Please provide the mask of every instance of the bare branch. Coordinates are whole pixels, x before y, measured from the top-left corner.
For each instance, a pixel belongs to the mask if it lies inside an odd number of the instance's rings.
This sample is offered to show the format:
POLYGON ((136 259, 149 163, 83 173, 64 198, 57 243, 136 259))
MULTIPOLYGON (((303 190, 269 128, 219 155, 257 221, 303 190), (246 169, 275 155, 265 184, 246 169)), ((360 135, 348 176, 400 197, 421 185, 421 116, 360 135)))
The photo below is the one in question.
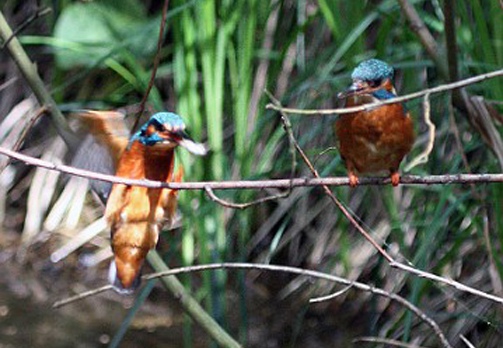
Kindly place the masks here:
POLYGON ((407 344, 396 340, 390 339, 386 339, 378 337, 361 337, 356 339, 355 340, 354 338, 353 343, 361 342, 378 343, 385 344, 388 346, 393 346, 405 348, 423 348, 423 347, 413 344, 407 344))
MULTIPOLYGON (((226 269, 257 270, 288 273, 300 275, 333 282, 350 286, 362 291, 366 291, 376 295, 385 297, 397 302, 415 314, 420 319, 432 328, 435 334, 439 339, 444 347, 452 348, 452 347, 436 322, 417 307, 402 297, 398 295, 370 285, 329 274, 295 267, 265 264, 241 263, 215 263, 210 264, 190 266, 173 269, 163 272, 153 273, 142 277, 143 280, 148 280, 188 273, 200 272, 209 270, 226 269)), ((52 308, 57 308, 96 294, 97 290, 104 291, 105 286, 104 287, 84 293, 75 296, 55 303, 52 308)))
MULTIPOLYGON (((346 208, 335 196, 327 185, 321 185, 324 191, 343 214, 360 233, 388 262, 392 262, 393 259, 384 249, 356 220, 346 208)), ((320 178, 319 174, 305 153, 296 140, 290 127, 287 127, 290 123, 288 116, 285 112, 280 111, 281 118, 288 135, 302 159, 316 178, 320 178)), ((271 96, 272 99, 275 106, 281 108, 281 104, 278 100, 271 96)))
POLYGON ((169 0, 165 0, 163 6, 162 10, 162 14, 157 43, 157 47, 152 70, 149 82, 140 104, 138 113, 132 128, 133 132, 135 131, 137 127, 145 108, 146 103, 151 90, 154 84, 157 71, 160 61, 160 53, 162 46, 164 35, 165 30, 167 13, 169 5, 169 0))
POLYGON ((7 46, 11 40, 33 22, 37 19, 42 17, 52 12, 52 8, 40 8, 31 15, 20 25, 15 29, 11 35, 11 36, 4 40, 0 48, 1 49, 5 48, 6 44, 7 46))
POLYGON ((498 303, 503 304, 503 298, 495 295, 489 294, 475 288, 470 287, 454 280, 446 278, 436 275, 432 273, 423 271, 411 266, 406 265, 396 261, 392 261, 394 262, 390 262, 390 266, 418 276, 421 278, 424 278, 451 286, 461 291, 469 293, 487 299, 491 300, 498 303))
POLYGON ((7 50, 18 67, 23 76, 33 91, 40 105, 48 109, 55 127, 58 132, 72 149, 76 148, 78 144, 78 140, 73 132, 69 127, 64 116, 63 116, 56 103, 45 87, 45 85, 38 73, 36 66, 30 59, 17 39, 2 13, 0 10, 0 38, 7 42, 6 46, 7 50))
MULTIPOLYGON (((348 177, 304 178, 261 180, 215 181, 170 183, 148 180, 138 180, 119 177, 80 169, 70 166, 57 164, 36 158, 13 151, 0 146, 0 154, 4 155, 31 165, 68 174, 86 178, 119 184, 152 188, 167 188, 179 190, 205 190, 207 187, 213 190, 244 189, 260 189, 271 188, 284 189, 300 187, 312 187, 325 185, 330 186, 345 186, 349 185, 349 181, 348 177)), ((448 174, 442 175, 420 176, 410 175, 401 177, 401 184, 415 184, 419 185, 448 184, 491 183, 499 183, 503 182, 503 173, 497 174, 448 174)), ((360 178, 359 186, 366 185, 389 185, 390 181, 389 178, 364 177, 360 178)))
POLYGON ((205 191, 211 200, 225 207, 236 209, 245 209, 251 206, 263 203, 268 201, 280 199, 287 197, 290 194, 291 190, 275 195, 273 195, 258 199, 250 202, 242 203, 235 203, 224 200, 220 198, 214 193, 213 189, 206 185, 205 191))
POLYGON ((351 284, 347 286, 339 291, 336 292, 325 296, 315 298, 311 298, 309 301, 309 303, 317 303, 331 300, 342 295, 348 291, 353 287, 353 284, 351 284))
POLYGON ((483 81, 489 79, 501 76, 503 76, 503 69, 502 69, 472 77, 452 83, 446 84, 395 98, 380 102, 366 104, 361 106, 347 108, 329 109, 303 109, 287 108, 273 104, 267 104, 266 108, 275 110, 289 114, 310 115, 322 116, 326 115, 343 114, 352 113, 360 111, 365 111, 379 106, 407 101, 425 96, 427 94, 434 94, 460 88, 483 81))
POLYGON ((476 348, 475 345, 472 344, 464 335, 460 335, 460 339, 470 348, 476 348))
POLYGON ((101 287, 90 290, 68 298, 58 301, 55 302, 52 306, 53 309, 56 309, 66 305, 80 300, 85 298, 90 297, 109 290, 113 289, 113 287, 110 283, 101 287))
MULTIPOLYGON (((475 288, 470 287, 459 282, 436 275, 399 262, 393 259, 383 248, 356 220, 349 212, 346 208, 334 195, 327 186, 322 184, 322 186, 325 192, 348 220, 362 235, 388 262, 390 266, 426 279, 439 282, 453 287, 459 290, 473 294, 499 303, 503 303, 503 298, 498 296, 492 295, 479 290, 475 288)), ((295 146, 303 159, 315 177, 319 178, 318 173, 301 148, 295 140, 294 142, 295 146)), ((288 120, 286 113, 280 112, 282 115, 282 119, 288 120)), ((281 106, 277 100, 273 99, 274 103, 281 108, 281 106)))
POLYGON ((416 166, 423 163, 427 162, 430 154, 434 146, 436 125, 431 121, 431 108, 430 99, 429 101, 430 94, 426 94, 424 97, 423 106, 424 111, 423 112, 424 121, 428 127, 428 142, 424 150, 407 165, 404 170, 409 171, 416 166))
POLYGON ((434 61, 437 68, 446 79, 448 79, 449 73, 446 63, 440 53, 441 51, 435 39, 414 7, 408 0, 397 0, 405 17, 408 21, 411 29, 418 37, 429 56, 434 61))

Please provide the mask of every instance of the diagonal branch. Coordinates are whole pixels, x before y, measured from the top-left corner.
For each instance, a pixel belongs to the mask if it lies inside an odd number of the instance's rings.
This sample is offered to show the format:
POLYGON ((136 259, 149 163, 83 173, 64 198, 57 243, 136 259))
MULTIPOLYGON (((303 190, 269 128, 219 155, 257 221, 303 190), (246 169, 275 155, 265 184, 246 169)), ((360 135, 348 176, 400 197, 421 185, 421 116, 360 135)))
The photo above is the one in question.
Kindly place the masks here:
MULTIPOLYGON (((327 185, 321 185, 324 191, 355 228, 362 234, 367 241, 371 243, 374 247, 388 262, 392 262, 393 259, 372 237, 356 220, 336 197, 331 191, 327 185)), ((307 166, 314 176, 316 178, 320 178, 319 174, 310 161, 305 153, 296 140, 290 127, 287 126, 290 122, 286 113, 280 111, 282 122, 285 123, 285 128, 296 149, 307 166)), ((270 96, 275 106, 281 108, 280 102, 272 96, 270 96)))
POLYGON ((446 63, 443 59, 443 55, 439 54, 440 50, 435 39, 411 3, 407 0, 397 0, 405 16, 409 22, 410 28, 417 36, 430 57, 434 61, 437 68, 446 79, 449 75, 448 69, 446 63))
MULTIPOLYGON (((503 304, 503 298, 501 297, 486 293, 475 288, 470 287, 454 280, 442 277, 432 273, 420 270, 416 268, 402 263, 393 259, 373 238, 353 217, 341 202, 333 194, 330 190, 327 185, 321 185, 326 193, 343 214, 350 222, 362 235, 368 242, 372 244, 376 249, 388 262, 390 266, 414 275, 451 286, 459 290, 473 294, 503 304)), ((302 158, 315 177, 319 178, 318 172, 316 170, 297 142, 294 143, 302 158)), ((278 100, 273 99, 273 101, 279 109, 281 109, 281 105, 278 100)), ((283 112, 281 112, 282 118, 288 120, 287 115, 283 112)))
POLYGON ((64 116, 59 109, 55 101, 45 87, 44 83, 39 75, 35 64, 31 61, 18 40, 13 34, 12 30, 0 10, 0 37, 5 42, 7 42, 6 47, 12 58, 18 67, 23 76, 33 91, 41 107, 47 108, 56 129, 71 149, 75 149, 78 145, 78 141, 75 135, 69 127, 64 116))
POLYGON ((160 53, 162 46, 164 35, 165 30, 167 13, 169 5, 169 0, 165 0, 163 5, 162 14, 157 44, 157 48, 156 53, 154 58, 154 62, 149 82, 140 104, 138 113, 132 128, 132 133, 134 133, 143 114, 148 97, 152 88, 154 84, 157 71, 160 61, 160 53))
POLYGON ((406 95, 380 102, 366 104, 361 106, 347 108, 329 109, 302 109, 279 107, 277 105, 271 104, 266 105, 266 108, 271 109, 289 114, 310 115, 322 116, 324 115, 345 114, 368 110, 383 105, 403 102, 422 97, 428 94, 434 94, 457 89, 486 80, 503 76, 503 69, 498 70, 472 77, 452 83, 442 85, 406 95))
POLYGON ((12 35, 3 41, 2 45, 0 45, 0 49, 2 49, 16 36, 26 28, 33 22, 39 18, 40 18, 52 12, 52 8, 39 8, 31 15, 20 25, 13 31, 12 35))
MULTIPOLYGON (((363 283, 354 281, 333 275, 317 271, 289 266, 285 266, 266 264, 242 263, 215 263, 210 264, 182 267, 168 270, 163 272, 153 273, 142 277, 143 280, 148 280, 177 275, 211 270, 226 269, 257 270, 288 273, 295 274, 345 285, 363 291, 369 292, 373 294, 391 299, 411 311, 421 320, 431 327, 436 335, 439 339, 444 347, 452 347, 436 322, 420 309, 402 297, 397 294, 391 293, 383 289, 379 288, 363 283)), ((57 302, 53 304, 53 308, 57 308, 96 294, 104 289, 109 287, 98 288, 57 302)))

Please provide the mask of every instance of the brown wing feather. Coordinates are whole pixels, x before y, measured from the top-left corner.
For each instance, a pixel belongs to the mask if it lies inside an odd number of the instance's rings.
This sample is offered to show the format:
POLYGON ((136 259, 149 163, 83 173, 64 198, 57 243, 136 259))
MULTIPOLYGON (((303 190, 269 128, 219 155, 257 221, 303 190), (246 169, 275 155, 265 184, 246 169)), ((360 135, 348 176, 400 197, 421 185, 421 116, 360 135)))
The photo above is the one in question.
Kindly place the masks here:
POLYGON ((99 111, 87 110, 73 114, 87 127, 87 129, 94 136, 101 145, 108 149, 116 165, 123 151, 127 146, 130 134, 124 119, 125 115, 116 111, 99 111))

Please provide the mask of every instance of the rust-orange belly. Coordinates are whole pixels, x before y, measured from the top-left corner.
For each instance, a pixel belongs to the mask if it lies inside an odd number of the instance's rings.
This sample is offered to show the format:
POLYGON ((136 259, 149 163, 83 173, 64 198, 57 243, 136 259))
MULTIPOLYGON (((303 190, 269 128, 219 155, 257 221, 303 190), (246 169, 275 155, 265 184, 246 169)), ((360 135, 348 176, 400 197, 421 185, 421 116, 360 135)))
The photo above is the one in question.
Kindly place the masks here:
MULTIPOLYGON (((148 251, 157 245, 159 230, 165 222, 170 223, 176 211, 177 201, 177 191, 166 189, 150 189, 143 187, 115 184, 108 200, 105 215, 111 226, 112 249, 114 253, 117 272, 117 276, 124 288, 131 288, 139 274, 148 251)), ((138 142, 134 142, 130 150, 124 151, 117 169, 117 176, 139 179, 147 179, 166 182, 181 181, 182 173, 181 168, 174 176, 173 172, 174 162, 174 154, 172 150, 165 151, 152 149, 148 149, 138 142)))
POLYGON ((413 125, 409 114, 405 113, 402 104, 390 104, 372 110, 342 115, 335 124, 335 129, 339 144, 340 153, 345 162, 349 176, 353 176, 357 183, 356 173, 366 174, 384 171, 393 174, 397 173, 400 163, 406 154, 410 151, 414 141, 413 125))

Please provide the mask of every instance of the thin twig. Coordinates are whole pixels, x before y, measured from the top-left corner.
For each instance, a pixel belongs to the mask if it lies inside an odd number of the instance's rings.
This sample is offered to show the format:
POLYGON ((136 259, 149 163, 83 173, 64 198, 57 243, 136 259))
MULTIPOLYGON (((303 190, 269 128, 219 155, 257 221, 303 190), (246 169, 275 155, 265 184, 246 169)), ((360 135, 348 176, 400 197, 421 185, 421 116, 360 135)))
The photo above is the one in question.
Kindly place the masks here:
MULTIPOLYGON (((335 196, 327 185, 321 185, 324 191, 355 228, 361 233, 368 242, 372 244, 377 251, 385 258, 391 263, 394 259, 384 250, 378 242, 374 240, 370 234, 363 228, 349 212, 344 206, 335 196)), ((290 127, 285 127, 285 128, 289 134, 287 135, 291 138, 294 145, 301 157, 312 173, 315 178, 320 178, 319 174, 305 153, 296 140, 290 127)), ((280 111, 282 121, 288 125, 290 122, 286 113, 280 111)), ((272 96, 270 96, 273 102, 276 107, 281 108, 281 104, 277 99, 272 96)))
POLYGON ((288 114, 311 115, 315 115, 319 116, 328 115, 353 113, 360 111, 364 111, 388 104, 403 102, 422 97, 427 94, 434 94, 460 88, 483 81, 489 79, 501 76, 503 76, 503 69, 498 70, 472 77, 452 83, 442 85, 428 89, 380 102, 365 104, 361 106, 333 109, 301 109, 281 107, 273 104, 267 104, 266 108, 284 112, 288 114))
POLYGON ((6 81, 4 83, 0 84, 0 92, 7 88, 11 85, 15 83, 18 79, 17 77, 13 77, 6 81))
POLYGON ((405 348, 421 348, 423 347, 413 344, 409 344, 401 342, 396 340, 377 337, 361 337, 356 339, 355 340, 354 338, 353 343, 361 342, 376 343, 386 344, 388 346, 393 346, 405 348))
MULTIPOLYGON (((215 202, 225 207, 237 209, 245 209, 250 207, 254 205, 260 204, 269 201, 276 200, 288 197, 291 193, 292 189, 292 185, 289 185, 286 191, 278 194, 268 196, 248 202, 244 203, 236 203, 227 201, 220 198, 216 195, 211 187, 205 185, 204 189, 209 198, 215 202)), ((295 173, 297 164, 296 157, 296 152, 294 144, 295 138, 289 135, 292 133, 288 131, 289 127, 291 130, 291 125, 287 122, 283 122, 283 126, 286 132, 289 136, 288 137, 289 142, 291 159, 290 180, 293 180, 295 173)), ((273 98, 272 94, 267 90, 264 91, 269 97, 273 98)))
POLYGON ((54 125, 59 134, 71 149, 76 149, 79 144, 78 139, 68 125, 65 118, 59 109, 56 103, 46 88, 44 83, 38 73, 36 66, 30 59, 18 40, 13 34, 12 30, 0 10, 0 37, 5 41, 9 40, 6 48, 25 79, 30 86, 38 101, 41 106, 48 108, 54 125))
POLYGON ((58 301, 55 302, 52 306, 53 309, 56 309, 85 298, 90 297, 109 290, 113 289, 113 287, 110 283, 101 287, 90 290, 62 300, 58 301))
POLYGON ((489 294, 480 290, 463 284, 454 280, 439 276, 429 272, 423 271, 411 266, 406 265, 396 261, 390 262, 390 266, 418 276, 421 278, 427 279, 448 285, 457 289, 461 291, 469 293, 498 303, 503 305, 503 298, 498 296, 489 294))
POLYGON ((137 127, 145 108, 146 103, 151 90, 153 87, 156 75, 157 70, 160 62, 160 53, 162 46, 166 24, 167 13, 169 5, 169 0, 165 0, 162 11, 162 15, 158 37, 156 54, 155 54, 153 66, 150 78, 149 83, 141 101, 139 108, 138 114, 133 125, 132 129, 133 133, 137 127))
POLYGON ((426 94, 424 97, 423 106, 423 114, 424 120, 428 128, 428 142, 424 150, 416 157, 412 160, 410 162, 404 169, 405 173, 409 171, 416 166, 423 163, 427 162, 430 154, 434 146, 436 125, 431 121, 431 111, 430 102, 429 98, 430 94, 426 94))
MULTIPOLYGON (((464 150, 459 129, 456 122, 454 114, 454 108, 452 102, 452 95, 450 95, 448 109, 451 132, 453 134, 456 146, 462 161, 466 173, 473 173, 469 162, 464 150)), ((472 192, 473 197, 481 201, 482 204, 482 198, 480 193, 475 188, 475 184, 470 184, 470 188, 472 192)))
MULTIPOLYGON (((35 114, 29 116, 25 124, 22 125, 22 129, 15 142, 12 147, 12 151, 18 151, 20 148, 26 136, 36 122, 44 113, 48 112, 47 108, 43 107, 40 107, 35 114)), ((7 167, 9 163, 8 157, 5 161, 0 161, 0 174, 7 167)))
MULTIPOLYGON (((76 176, 113 183, 151 188, 167 188, 179 190, 203 190, 207 187, 214 190, 243 189, 260 189, 271 188, 284 189, 300 187, 312 187, 325 185, 330 186, 345 186, 349 185, 349 179, 345 177, 309 178, 278 179, 264 180, 213 181, 170 183, 148 180, 141 180, 124 178, 81 169, 66 165, 57 164, 26 155, 1 147, 0 148, 0 153, 7 156, 23 162, 27 164, 76 176)), ((422 176, 411 175, 401 176, 400 183, 405 184, 427 185, 440 184, 444 185, 449 184, 490 183, 499 183, 503 182, 503 173, 497 174, 453 174, 422 176)), ((359 186, 366 185, 390 185, 390 178, 366 177, 362 177, 359 182, 359 186)))
POLYGON ((444 57, 439 53, 442 51, 439 47, 435 39, 416 10, 413 4, 406 0, 397 0, 403 13, 409 24, 410 29, 416 34, 422 45, 430 57, 434 62, 437 68, 445 79, 447 80, 449 75, 448 69, 444 57))
MULTIPOLYGON (((459 282, 439 276, 429 272, 423 271, 411 266, 404 264, 393 259, 354 218, 345 207, 333 194, 330 190, 327 185, 321 185, 323 189, 330 198, 343 214, 350 222, 362 235, 388 262, 390 266, 418 276, 424 278, 451 286, 459 290, 473 294, 499 303, 503 303, 503 298, 483 292, 475 288, 470 287, 459 282)), ((319 177, 318 173, 297 142, 294 143, 302 158, 313 174, 314 176, 319 177)), ((273 99, 274 103, 281 108, 281 106, 277 100, 273 99)), ((288 119, 288 117, 283 112, 283 118, 288 119)))
POLYGON ((29 17, 20 25, 13 31, 12 35, 5 40, 4 41, 0 47, 0 49, 2 49, 6 47, 11 40, 35 20, 44 16, 52 12, 52 8, 43 8, 39 9, 33 14, 29 17))
POLYGON ((240 210, 248 208, 254 205, 260 204, 268 201, 281 199, 287 197, 291 192, 290 188, 287 192, 280 193, 276 195, 272 195, 244 203, 238 203, 230 202, 220 198, 214 193, 213 189, 208 186, 207 185, 204 189, 209 198, 213 201, 227 208, 240 209, 240 210))
POLYGON ((469 347, 467 348, 476 348, 475 345, 472 344, 464 335, 460 335, 460 339, 469 347))
MULTIPOLYGON (((436 322, 428 316, 420 309, 402 297, 398 295, 370 285, 329 274, 295 267, 265 264, 241 263, 215 263, 210 264, 190 266, 173 269, 163 272, 153 273, 142 277, 143 280, 147 280, 165 277, 182 274, 221 269, 261 270, 266 271, 290 273, 329 281, 354 287, 359 290, 369 292, 376 295, 385 297, 397 302, 412 312, 433 329, 434 333, 439 339, 444 347, 452 347, 436 322)), ((58 303, 58 307, 74 302, 93 295, 95 293, 90 291, 58 302, 53 305, 54 308, 58 303)))
POLYGON ((353 286, 353 284, 350 284, 344 288, 334 293, 324 296, 313 298, 312 297, 309 301, 309 303, 316 303, 328 301, 340 296, 350 290, 353 286))

